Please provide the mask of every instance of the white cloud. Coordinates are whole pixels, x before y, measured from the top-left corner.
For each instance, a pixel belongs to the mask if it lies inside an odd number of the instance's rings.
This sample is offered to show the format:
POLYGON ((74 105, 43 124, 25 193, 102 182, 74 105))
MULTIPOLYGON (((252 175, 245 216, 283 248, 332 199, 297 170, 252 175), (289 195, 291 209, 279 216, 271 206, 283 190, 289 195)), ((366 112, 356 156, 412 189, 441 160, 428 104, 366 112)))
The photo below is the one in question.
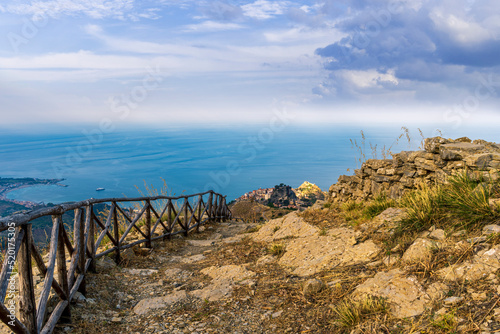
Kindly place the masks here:
POLYGON ((376 70, 372 69, 373 70, 360 71, 356 70, 346 71, 341 71, 340 75, 342 76, 344 80, 351 83, 361 89, 366 88, 371 88, 380 87, 384 84, 389 84, 398 85, 398 80, 394 74, 394 70, 387 71, 387 73, 381 73, 376 70))
POLYGON ((453 39, 458 42, 465 45, 470 44, 478 44, 491 38, 491 34, 490 31, 484 28, 478 23, 471 20, 472 19, 466 20, 451 14, 446 15, 438 11, 433 11, 430 16, 437 28, 447 34, 453 39))
POLYGON ((198 24, 185 25, 183 31, 190 32, 211 32, 231 30, 235 30, 244 28, 244 26, 239 24, 231 23, 223 23, 212 21, 205 21, 198 24))
POLYGON ((287 1, 276 1, 258 0, 253 3, 241 6, 243 10, 244 15, 253 18, 261 20, 269 19, 273 17, 278 15, 282 15, 290 3, 287 1))
POLYGON ((331 42, 332 39, 339 39, 346 34, 344 34, 333 28, 329 29, 313 29, 306 27, 294 27, 294 28, 283 30, 277 30, 265 32, 264 35, 267 41, 275 43, 287 43, 306 42, 310 44, 318 42, 326 43, 331 42))
POLYGON ((147 9, 142 12, 135 12, 134 0, 94 0, 90 1, 86 0, 55 0, 45 1, 35 0, 35 1, 6 5, 5 11, 16 14, 27 15, 57 17, 63 15, 74 15, 83 14, 96 19, 100 19, 110 17, 121 19, 137 19, 140 17, 157 18, 156 9, 147 9))

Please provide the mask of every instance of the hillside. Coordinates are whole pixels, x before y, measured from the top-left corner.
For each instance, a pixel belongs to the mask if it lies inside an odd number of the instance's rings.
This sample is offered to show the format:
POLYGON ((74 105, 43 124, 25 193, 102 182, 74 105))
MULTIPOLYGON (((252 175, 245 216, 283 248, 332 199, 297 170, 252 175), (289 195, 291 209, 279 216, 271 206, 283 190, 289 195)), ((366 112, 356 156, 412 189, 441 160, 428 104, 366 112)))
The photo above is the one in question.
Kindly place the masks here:
POLYGON ((208 225, 199 233, 186 238, 179 236, 171 242, 158 243, 152 252, 129 251, 124 262, 118 267, 109 258, 99 261, 100 274, 90 276, 89 295, 80 298, 73 314, 75 323, 69 332, 144 333, 351 333, 475 333, 492 331, 500 328, 499 284, 500 250, 499 225, 490 225, 468 231, 461 229, 434 227, 401 235, 397 231, 409 217, 403 208, 378 208, 379 213, 372 212, 376 202, 363 207, 336 207, 309 209, 300 214, 294 213, 258 225, 235 221, 208 225), (369 211, 375 216, 353 226, 351 217, 356 212, 369 211))
MULTIPOLYGON (((86 295, 76 295, 72 326, 61 324, 57 332, 82 333, 350 333, 492 333, 500 331, 500 178, 496 167, 500 157, 488 151, 497 149, 496 144, 481 144, 484 151, 456 156, 452 166, 460 166, 442 178, 435 178, 439 172, 430 163, 431 159, 450 149, 449 141, 434 138, 426 141, 426 151, 405 154, 414 158, 369 161, 362 165, 360 178, 371 181, 370 192, 361 200, 356 194, 364 195, 353 177, 341 176, 327 199, 301 212, 266 207, 252 200, 234 203, 231 207, 234 215, 244 219, 208 224, 189 236, 175 235, 172 240, 156 241, 151 249, 136 246, 122 253, 124 261, 117 266, 108 256, 98 261, 98 274, 89 274, 86 295), (413 170, 413 183, 396 196, 390 190, 400 187, 404 172, 413 170), (379 178, 388 174, 389 163, 398 165, 389 173, 399 178, 379 178)), ((41 286, 41 276, 37 275, 37 292, 41 286)), ((137 231, 132 239, 140 237, 137 231)))

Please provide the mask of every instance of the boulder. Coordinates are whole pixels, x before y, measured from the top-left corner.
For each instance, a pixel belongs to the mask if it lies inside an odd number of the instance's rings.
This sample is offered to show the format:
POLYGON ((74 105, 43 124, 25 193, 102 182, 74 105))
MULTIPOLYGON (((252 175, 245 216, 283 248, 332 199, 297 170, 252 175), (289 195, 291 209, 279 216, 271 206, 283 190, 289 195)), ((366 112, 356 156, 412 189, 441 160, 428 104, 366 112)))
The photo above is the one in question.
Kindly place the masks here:
POLYGON ((385 272, 379 272, 374 277, 367 280, 363 283, 357 286, 352 296, 356 299, 364 298, 367 296, 380 297, 385 298, 390 306, 390 310, 393 316, 397 318, 407 318, 417 316, 423 313, 431 299, 416 278, 412 276, 408 277, 404 272, 399 269, 395 269, 385 272))
POLYGON ((264 242, 268 242, 289 237, 298 237, 300 238, 310 236, 318 233, 319 229, 307 223, 294 212, 293 212, 281 218, 271 220, 262 226, 259 231, 253 234, 252 237, 255 241, 264 242))
POLYGON ((409 263, 414 263, 424 259, 430 257, 432 253, 432 248, 438 246, 437 242, 424 238, 417 238, 409 248, 405 252, 402 257, 402 261, 409 263))

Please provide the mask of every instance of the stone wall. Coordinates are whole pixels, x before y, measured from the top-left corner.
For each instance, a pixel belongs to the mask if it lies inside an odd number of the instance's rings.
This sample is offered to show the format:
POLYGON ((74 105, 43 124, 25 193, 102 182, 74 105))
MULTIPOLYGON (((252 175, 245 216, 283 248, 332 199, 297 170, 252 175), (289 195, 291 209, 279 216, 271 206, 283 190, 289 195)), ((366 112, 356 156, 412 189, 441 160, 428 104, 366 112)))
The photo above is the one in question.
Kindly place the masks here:
POLYGON ((383 192, 392 198, 399 198, 406 190, 415 189, 419 182, 430 184, 445 182, 447 176, 453 173, 467 170, 473 178, 487 180, 495 180, 499 178, 500 164, 500 145, 482 140, 476 140, 472 141, 468 138, 464 137, 454 140, 435 137, 425 139, 424 150, 420 151, 404 151, 393 155, 393 159, 386 159, 382 160, 370 159, 363 163, 360 169, 355 170, 355 175, 350 176, 344 175, 340 176, 337 183, 331 186, 329 190, 330 201, 365 200, 383 192))

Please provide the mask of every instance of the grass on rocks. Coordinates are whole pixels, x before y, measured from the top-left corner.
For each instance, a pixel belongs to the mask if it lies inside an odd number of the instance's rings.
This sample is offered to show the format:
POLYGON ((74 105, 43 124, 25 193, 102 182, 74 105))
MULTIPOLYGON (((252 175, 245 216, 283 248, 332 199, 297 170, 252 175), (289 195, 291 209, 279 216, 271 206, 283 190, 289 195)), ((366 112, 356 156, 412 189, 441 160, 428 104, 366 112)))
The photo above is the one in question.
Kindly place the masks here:
POLYGON ((409 192, 403 196, 399 202, 400 205, 405 208, 408 215, 402 225, 402 230, 416 230, 420 231, 428 228, 434 225, 439 227, 443 226, 447 227, 462 228, 470 230, 495 221, 500 221, 500 207, 492 208, 489 202, 490 198, 500 196, 499 185, 498 181, 491 182, 479 179, 474 179, 469 173, 463 172, 449 177, 447 184, 430 186, 424 184, 420 184, 417 189, 409 192))

